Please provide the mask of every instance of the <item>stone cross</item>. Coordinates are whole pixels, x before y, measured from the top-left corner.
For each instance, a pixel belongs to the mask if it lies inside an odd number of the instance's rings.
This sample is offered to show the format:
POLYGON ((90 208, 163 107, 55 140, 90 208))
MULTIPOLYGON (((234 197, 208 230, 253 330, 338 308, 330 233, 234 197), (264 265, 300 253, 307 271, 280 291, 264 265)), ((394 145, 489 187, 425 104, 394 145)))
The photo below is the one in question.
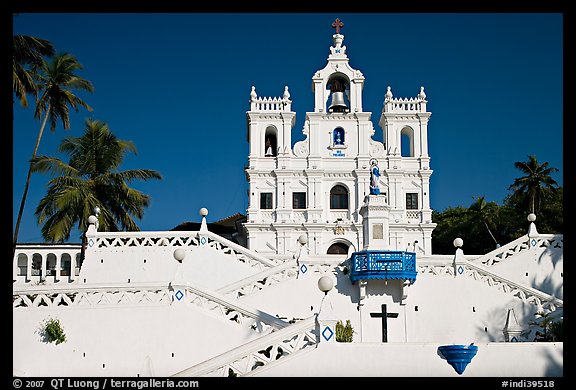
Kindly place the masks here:
POLYGON ((332 23, 332 27, 336 29, 336 34, 339 34, 340 32, 340 28, 344 26, 343 22, 341 22, 339 18, 335 18, 337 19, 332 23))
POLYGON ((370 316, 374 318, 378 318, 378 317, 382 318, 382 342, 387 342, 387 318, 396 318, 398 317, 398 313, 388 313, 387 310, 387 305, 382 303, 381 308, 381 312, 374 313, 370 313, 370 316))

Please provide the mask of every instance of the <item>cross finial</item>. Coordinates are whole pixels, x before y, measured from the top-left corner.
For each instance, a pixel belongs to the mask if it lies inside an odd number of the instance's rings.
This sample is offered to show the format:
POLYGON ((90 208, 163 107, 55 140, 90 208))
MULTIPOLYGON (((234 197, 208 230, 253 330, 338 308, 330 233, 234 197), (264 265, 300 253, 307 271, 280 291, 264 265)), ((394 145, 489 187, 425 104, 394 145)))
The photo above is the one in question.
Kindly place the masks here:
POLYGON ((339 17, 338 19, 337 17, 333 23, 332 22, 332 27, 336 29, 336 34, 339 34, 340 32, 340 28, 344 26, 344 23, 340 21, 339 17))

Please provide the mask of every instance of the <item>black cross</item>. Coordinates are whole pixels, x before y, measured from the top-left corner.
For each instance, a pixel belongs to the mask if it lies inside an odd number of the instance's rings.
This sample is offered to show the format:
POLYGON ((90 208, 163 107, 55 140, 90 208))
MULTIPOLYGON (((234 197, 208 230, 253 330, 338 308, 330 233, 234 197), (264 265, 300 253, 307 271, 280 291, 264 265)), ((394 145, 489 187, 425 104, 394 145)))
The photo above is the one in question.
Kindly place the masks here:
POLYGON ((396 318, 398 317, 398 313, 388 313, 386 308, 387 304, 382 304, 381 307, 381 312, 379 313, 370 313, 370 316, 374 318, 378 317, 382 318, 382 342, 387 342, 387 318, 396 318))

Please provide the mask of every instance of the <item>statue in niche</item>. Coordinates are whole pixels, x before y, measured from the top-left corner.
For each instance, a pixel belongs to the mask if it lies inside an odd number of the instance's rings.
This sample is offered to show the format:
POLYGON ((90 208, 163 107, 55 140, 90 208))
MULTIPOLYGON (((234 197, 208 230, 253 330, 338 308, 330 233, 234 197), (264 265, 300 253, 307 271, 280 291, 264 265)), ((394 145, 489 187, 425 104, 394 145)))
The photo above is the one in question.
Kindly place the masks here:
POLYGON ((373 195, 380 195, 379 181, 380 175, 380 171, 378 165, 378 161, 375 159, 371 159, 370 162, 370 194, 373 195))
POLYGON ((265 157, 269 157, 274 156, 273 151, 271 144, 270 139, 267 139, 266 142, 266 146, 265 157))
POLYGON ((344 145, 344 133, 342 129, 340 128, 336 128, 334 131, 334 145, 344 145))

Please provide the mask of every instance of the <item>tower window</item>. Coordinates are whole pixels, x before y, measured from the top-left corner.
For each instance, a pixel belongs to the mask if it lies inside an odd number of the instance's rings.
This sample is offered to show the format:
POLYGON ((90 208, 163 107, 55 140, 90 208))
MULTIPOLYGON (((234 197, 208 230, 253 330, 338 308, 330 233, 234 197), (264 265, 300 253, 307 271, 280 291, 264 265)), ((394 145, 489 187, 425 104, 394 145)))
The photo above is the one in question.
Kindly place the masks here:
POLYGON ((265 157, 273 157, 277 155, 277 132, 275 127, 271 126, 266 128, 264 142, 264 149, 265 157))
POLYGON ((272 199, 272 193, 270 192, 264 192, 260 194, 260 208, 263 209, 271 209, 273 208, 272 199))
POLYGON ((401 157, 415 157, 414 150, 414 132, 412 128, 408 127, 404 127, 401 131, 401 157))
POLYGON ((408 210, 412 210, 419 209, 418 204, 418 194, 416 193, 406 193, 406 209, 408 210))
POLYGON ((306 207, 306 192, 294 192, 293 195, 293 209, 305 209, 306 207))
POLYGON ((348 209, 348 191, 344 186, 340 185, 336 185, 331 189, 330 194, 330 209, 348 209))

